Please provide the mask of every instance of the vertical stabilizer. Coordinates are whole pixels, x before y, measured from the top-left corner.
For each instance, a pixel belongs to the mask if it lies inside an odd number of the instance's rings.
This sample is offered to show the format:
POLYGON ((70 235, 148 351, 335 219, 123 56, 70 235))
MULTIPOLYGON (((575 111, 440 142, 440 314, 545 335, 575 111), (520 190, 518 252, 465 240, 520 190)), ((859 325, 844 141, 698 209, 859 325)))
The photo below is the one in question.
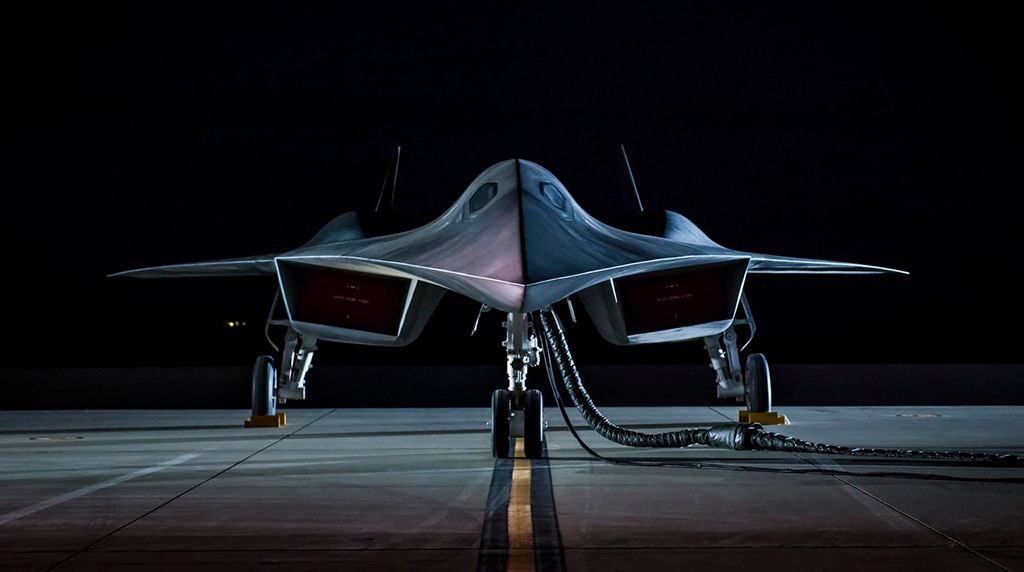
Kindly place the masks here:
POLYGON ((620 153, 625 170, 624 177, 629 197, 629 203, 638 213, 642 213, 644 210, 642 203, 624 145, 620 145, 620 153))
POLYGON ((374 211, 378 213, 389 212, 392 208, 394 204, 398 170, 401 150, 399 145, 395 150, 388 167, 387 173, 378 198, 374 211))

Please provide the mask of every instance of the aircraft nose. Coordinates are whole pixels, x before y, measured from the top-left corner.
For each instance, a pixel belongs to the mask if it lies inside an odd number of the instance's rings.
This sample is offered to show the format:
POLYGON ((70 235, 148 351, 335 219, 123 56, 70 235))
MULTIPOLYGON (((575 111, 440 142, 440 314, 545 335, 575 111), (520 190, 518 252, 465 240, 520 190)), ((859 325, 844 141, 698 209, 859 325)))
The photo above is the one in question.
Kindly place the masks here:
POLYGON ((491 166, 479 175, 470 185, 456 207, 461 225, 446 243, 445 265, 452 270, 492 281, 514 285, 521 290, 532 282, 558 277, 563 269, 573 271, 577 264, 564 264, 565 259, 578 261, 588 257, 587 231, 581 228, 588 219, 554 175, 537 164, 519 159, 511 159, 491 166))

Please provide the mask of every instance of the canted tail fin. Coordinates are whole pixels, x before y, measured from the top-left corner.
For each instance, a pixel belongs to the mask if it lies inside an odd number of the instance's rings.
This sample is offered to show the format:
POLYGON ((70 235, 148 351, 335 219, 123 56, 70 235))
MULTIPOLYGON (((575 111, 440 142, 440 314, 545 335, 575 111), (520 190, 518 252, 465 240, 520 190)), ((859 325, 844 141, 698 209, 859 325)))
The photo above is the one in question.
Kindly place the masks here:
POLYGON ((399 145, 395 150, 389 163, 388 169, 375 207, 373 212, 382 213, 388 212, 393 208, 397 181, 397 175, 399 164, 401 149, 399 145))
POLYGON ((638 213, 644 212, 644 208, 639 193, 624 145, 620 144, 620 155, 623 167, 622 177, 627 194, 627 203, 638 213))

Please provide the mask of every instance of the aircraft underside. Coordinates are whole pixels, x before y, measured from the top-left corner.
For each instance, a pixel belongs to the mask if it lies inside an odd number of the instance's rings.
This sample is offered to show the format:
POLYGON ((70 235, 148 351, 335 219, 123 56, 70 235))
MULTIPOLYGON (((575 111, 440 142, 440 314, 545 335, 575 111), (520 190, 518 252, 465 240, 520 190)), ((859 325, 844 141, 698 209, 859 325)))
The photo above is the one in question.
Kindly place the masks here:
MULTIPOLYGON (((745 402, 747 410, 768 419, 771 414, 770 381, 767 362, 762 354, 752 354, 743 368, 736 327, 746 328, 748 343, 756 329, 743 290, 749 262, 743 259, 634 274, 601 282, 584 289, 564 301, 575 321, 574 298, 583 304, 601 335, 611 344, 628 345, 700 339, 707 350, 719 397, 745 402)), ((287 319, 268 320, 267 327, 280 326, 286 328, 279 361, 265 355, 258 358, 253 374, 253 419, 276 419, 276 403, 306 398, 306 378, 319 342, 331 342, 398 346, 410 343, 419 335, 446 289, 425 281, 396 273, 370 273, 302 263, 278 261, 281 298, 287 319)), ((506 457, 513 439, 523 437, 527 456, 533 458, 541 455, 544 425, 542 392, 527 385, 529 369, 543 365, 543 351, 548 342, 540 337, 539 312, 504 312, 507 385, 492 394, 492 446, 495 456, 506 457)), ((479 314, 493 310, 483 303, 479 314)))

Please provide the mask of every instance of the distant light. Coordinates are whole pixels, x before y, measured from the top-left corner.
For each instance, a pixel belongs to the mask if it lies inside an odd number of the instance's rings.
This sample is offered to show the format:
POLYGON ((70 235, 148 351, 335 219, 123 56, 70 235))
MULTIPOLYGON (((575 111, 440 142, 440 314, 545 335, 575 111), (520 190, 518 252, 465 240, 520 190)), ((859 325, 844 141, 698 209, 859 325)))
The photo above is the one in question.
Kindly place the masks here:
POLYGON ((229 328, 238 328, 247 326, 245 321, 228 321, 224 324, 229 328))

